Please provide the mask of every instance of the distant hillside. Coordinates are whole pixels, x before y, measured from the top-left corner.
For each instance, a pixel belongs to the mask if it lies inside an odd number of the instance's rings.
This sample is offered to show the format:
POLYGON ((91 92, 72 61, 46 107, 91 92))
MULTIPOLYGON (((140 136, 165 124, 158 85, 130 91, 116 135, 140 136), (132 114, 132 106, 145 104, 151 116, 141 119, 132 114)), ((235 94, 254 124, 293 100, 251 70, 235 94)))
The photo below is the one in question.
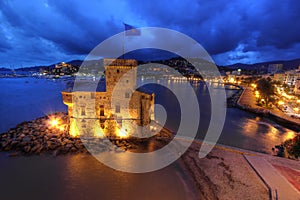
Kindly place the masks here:
MULTIPOLYGON (((230 65, 223 66, 219 66, 224 69, 227 68, 234 70, 239 68, 245 70, 255 70, 263 68, 267 68, 270 64, 283 64, 283 70, 287 70, 299 68, 297 67, 300 66, 300 57, 299 59, 289 60, 283 60, 264 62, 252 64, 248 64, 238 63, 230 65)), ((30 71, 37 72, 41 69, 50 68, 54 68, 55 64, 50 64, 52 65, 44 66, 38 66, 19 68, 15 69, 15 71, 30 71)), ((81 60, 72 60, 67 62, 65 62, 74 66, 80 66, 84 62, 81 60)), ((170 59, 165 60, 161 60, 151 61, 152 62, 162 63, 165 62, 177 60, 185 60, 179 57, 175 57, 170 59)), ((98 60, 93 60, 89 61, 85 61, 86 66, 90 66, 100 61, 98 60)), ((6 68, 0 68, 0 71, 9 71, 12 69, 6 68)), ((137 62, 140 64, 146 63, 148 62, 142 61, 137 62)), ((60 63, 55 63, 58 64, 60 63)))
POLYGON ((230 65, 224 66, 229 68, 236 69, 241 68, 239 69, 244 69, 248 70, 255 69, 259 68, 263 66, 267 67, 271 64, 283 64, 283 70, 287 70, 299 68, 297 67, 300 66, 300 59, 295 59, 293 60, 282 60, 274 61, 264 62, 252 64, 246 64, 238 63, 230 65))

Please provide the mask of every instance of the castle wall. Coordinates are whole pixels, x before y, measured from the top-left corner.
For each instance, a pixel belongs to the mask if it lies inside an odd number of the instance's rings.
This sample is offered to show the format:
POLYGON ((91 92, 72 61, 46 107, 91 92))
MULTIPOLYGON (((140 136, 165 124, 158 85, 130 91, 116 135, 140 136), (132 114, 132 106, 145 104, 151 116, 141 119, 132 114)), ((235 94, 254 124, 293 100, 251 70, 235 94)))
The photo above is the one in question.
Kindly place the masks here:
MULTIPOLYGON (((68 107, 68 113, 70 117, 70 134, 76 136, 81 136, 83 135, 89 137, 95 136, 102 137, 103 134, 110 135, 115 135, 125 137, 129 135, 136 125, 143 126, 148 125, 153 118, 154 120, 154 94, 149 94, 134 90, 136 86, 136 61, 132 60, 127 61, 122 60, 123 66, 117 66, 118 62, 105 67, 106 81, 106 92, 88 92, 84 91, 66 92, 62 92, 64 102, 68 107), (118 81, 121 87, 115 87, 118 81)), ((108 62, 105 58, 104 62, 108 62)), ((144 135, 140 131, 139 134, 144 135)))

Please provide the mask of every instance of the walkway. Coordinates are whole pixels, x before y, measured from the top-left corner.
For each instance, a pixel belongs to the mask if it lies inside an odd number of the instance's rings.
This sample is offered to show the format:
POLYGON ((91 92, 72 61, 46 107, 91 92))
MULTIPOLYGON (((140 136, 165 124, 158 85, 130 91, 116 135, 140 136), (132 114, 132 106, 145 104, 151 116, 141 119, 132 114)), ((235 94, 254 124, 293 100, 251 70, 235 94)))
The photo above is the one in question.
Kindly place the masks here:
POLYGON ((237 103, 246 109, 250 109, 255 112, 258 113, 270 113, 280 118, 288 121, 299 125, 300 127, 300 119, 296 119, 291 117, 287 115, 277 108, 276 107, 273 109, 272 110, 266 109, 256 105, 256 98, 254 94, 253 89, 250 87, 244 86, 244 90, 237 103))
MULTIPOLYGON (((244 156, 249 163, 260 177, 266 184, 271 192, 271 199, 274 200, 279 199, 279 200, 283 199, 284 200, 295 200, 300 199, 300 192, 289 182, 287 180, 273 165, 262 157, 260 156, 254 156, 246 155, 244 156)), ((297 176, 293 178, 297 179, 297 176)))

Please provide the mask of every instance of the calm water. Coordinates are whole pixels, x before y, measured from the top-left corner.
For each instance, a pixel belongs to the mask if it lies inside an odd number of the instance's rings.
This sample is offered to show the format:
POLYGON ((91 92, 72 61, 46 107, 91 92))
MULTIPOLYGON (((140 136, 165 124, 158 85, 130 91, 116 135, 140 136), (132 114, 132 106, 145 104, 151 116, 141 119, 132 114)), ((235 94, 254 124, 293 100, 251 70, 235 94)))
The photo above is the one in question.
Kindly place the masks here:
POLYGON ((10 199, 55 200, 83 200, 102 199, 106 200, 149 199, 171 199, 177 200, 188 199, 188 194, 185 189, 186 187, 178 175, 179 172, 175 163, 161 170, 154 172, 142 174, 131 174, 119 172, 105 166, 91 156, 84 155, 76 155, 52 157, 46 157, 38 156, 11 158, 2 153, 0 156, 0 191, 1 199, 6 200, 10 199))
MULTIPOLYGON (((250 150, 267 153, 272 153, 271 148, 286 140, 295 136, 296 132, 285 128, 268 119, 256 116, 256 115, 234 108, 228 108, 227 110, 225 124, 221 135, 219 139, 218 143, 250 150)), ((155 90, 156 96, 155 101, 167 107, 167 112, 171 113, 168 117, 166 124, 169 129, 177 130, 178 126, 180 123, 180 111, 179 102, 173 98, 173 94, 168 90, 161 88, 158 89, 148 85, 148 89, 155 90)), ((211 114, 210 110, 211 110, 210 98, 208 90, 204 83, 193 85, 196 92, 199 104, 200 114, 200 120, 197 138, 202 140, 206 134, 209 125, 211 114)), ((189 83, 185 82, 170 82, 168 85, 171 90, 184 94, 184 102, 186 102, 186 108, 191 115, 190 118, 190 123, 198 123, 194 121, 192 116, 195 111, 195 105, 189 103, 190 95, 186 93, 189 83)), ((226 90, 226 95, 228 97, 235 93, 235 90, 226 90)), ((212 87, 217 88, 221 86, 217 84, 213 84, 212 87)))
POLYGON ((62 99, 60 91, 65 87, 65 80, 50 80, 46 79, 26 78, 0 78, 1 91, 0 102, 0 133, 4 132, 18 124, 25 121, 29 121, 36 118, 44 116, 48 113, 59 111, 66 111, 67 107, 62 103, 62 99))
MULTIPOLYGON (((1 199, 99 199, 162 199, 186 199, 186 192, 185 185, 182 181, 182 177, 178 176, 179 170, 177 164, 175 163, 164 169, 152 173, 140 174, 130 174, 118 172, 103 165, 90 156, 75 155, 77 156, 41 157, 34 156, 28 157, 9 158, 6 154, 0 153, 0 191, 1 199)), ((4 132, 21 122, 31 120, 51 112, 60 111, 66 111, 66 107, 63 103, 60 92, 65 86, 65 80, 51 80, 28 78, 8 79, 0 79, 2 94, 0 104, 0 132, 4 132)), ((278 125, 271 121, 237 109, 227 109, 227 115, 225 125, 219 143, 251 150, 269 153, 273 146, 295 135, 295 132, 278 125)), ((156 88, 156 102, 165 105, 169 114, 166 126, 171 129, 176 129, 180 121, 178 113, 178 102, 172 98, 172 93, 160 88, 156 88)), ((199 84, 194 87, 200 104, 201 116, 200 124, 197 136, 200 139, 204 137, 209 123, 210 113, 210 100, 206 85, 199 84)), ((168 85, 172 90, 176 90, 185 94, 186 102, 190 98, 187 92, 188 83, 172 82, 168 85)), ((191 116, 195 109, 192 105, 186 104, 191 116)), ((226 95, 232 95, 234 91, 229 90, 226 95)), ((191 117, 190 122, 197 123, 191 117)))
MULTIPOLYGON (((0 97, 0 132, 4 132, 18 124, 24 121, 28 121, 38 117, 44 116, 45 114, 57 111, 66 111, 67 107, 62 102, 62 97, 60 91, 65 88, 66 80, 56 80, 29 78, 2 78, 0 81, 2 94, 0 97)), ((270 153, 273 146, 279 144, 285 140, 294 136, 296 133, 279 125, 267 119, 258 117, 252 114, 233 108, 228 108, 227 112, 225 125, 219 141, 219 143, 251 150, 270 153)), ((163 88, 154 88, 149 86, 156 94, 156 102, 166 107, 167 112, 169 113, 166 125, 169 128, 175 130, 180 123, 180 109, 178 101, 174 97, 173 93, 163 88)), ((195 88, 200 106, 200 123, 197 137, 201 139, 205 136, 209 124, 210 114, 210 99, 206 84, 198 84, 193 86, 195 88)), ((188 82, 171 82, 167 85, 172 91, 176 91, 184 95, 184 100, 187 104, 188 113, 191 113, 191 123, 194 123, 192 116, 195 111, 194 105, 188 104, 190 96, 187 92, 188 82)), ((228 96, 233 94, 235 90, 226 90, 228 96)), ((213 87, 219 87, 217 84, 213 87)))

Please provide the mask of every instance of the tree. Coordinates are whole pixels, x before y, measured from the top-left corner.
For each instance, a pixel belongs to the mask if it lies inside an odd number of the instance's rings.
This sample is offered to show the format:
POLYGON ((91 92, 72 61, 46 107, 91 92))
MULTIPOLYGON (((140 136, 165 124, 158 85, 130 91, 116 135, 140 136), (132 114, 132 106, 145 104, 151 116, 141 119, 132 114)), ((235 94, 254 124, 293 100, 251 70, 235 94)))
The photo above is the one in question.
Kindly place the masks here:
POLYGON ((270 78, 262 78, 256 82, 258 91, 259 91, 261 96, 265 101, 267 106, 269 103, 274 101, 274 97, 273 96, 275 93, 275 88, 274 84, 270 78))

